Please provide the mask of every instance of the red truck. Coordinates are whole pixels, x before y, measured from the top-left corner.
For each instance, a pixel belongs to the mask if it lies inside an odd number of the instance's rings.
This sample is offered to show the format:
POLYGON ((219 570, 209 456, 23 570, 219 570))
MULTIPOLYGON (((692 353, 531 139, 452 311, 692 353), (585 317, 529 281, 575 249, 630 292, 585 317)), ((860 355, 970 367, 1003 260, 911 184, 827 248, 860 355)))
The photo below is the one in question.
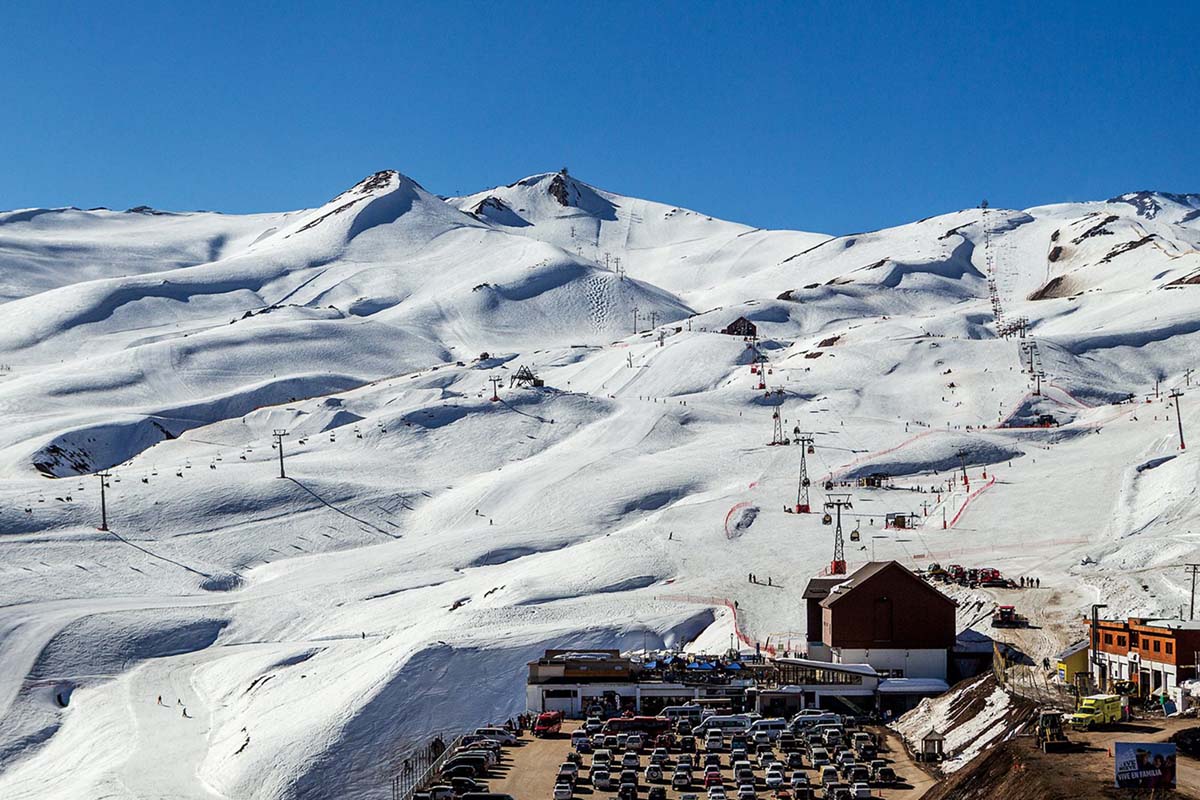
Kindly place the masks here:
POLYGON ((559 711, 551 711, 549 712, 544 712, 538 716, 535 722, 533 730, 533 734, 538 737, 545 737, 560 733, 563 719, 563 714, 559 711))

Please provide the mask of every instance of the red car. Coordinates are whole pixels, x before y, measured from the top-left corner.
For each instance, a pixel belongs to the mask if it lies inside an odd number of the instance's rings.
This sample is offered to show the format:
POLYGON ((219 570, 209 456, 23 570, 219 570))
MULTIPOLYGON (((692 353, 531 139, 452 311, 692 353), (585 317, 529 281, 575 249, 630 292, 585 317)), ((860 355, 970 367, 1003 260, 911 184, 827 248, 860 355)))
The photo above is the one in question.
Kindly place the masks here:
POLYGON ((706 788, 713 786, 723 786, 723 778, 721 774, 717 772, 709 772, 705 774, 703 785, 706 788))

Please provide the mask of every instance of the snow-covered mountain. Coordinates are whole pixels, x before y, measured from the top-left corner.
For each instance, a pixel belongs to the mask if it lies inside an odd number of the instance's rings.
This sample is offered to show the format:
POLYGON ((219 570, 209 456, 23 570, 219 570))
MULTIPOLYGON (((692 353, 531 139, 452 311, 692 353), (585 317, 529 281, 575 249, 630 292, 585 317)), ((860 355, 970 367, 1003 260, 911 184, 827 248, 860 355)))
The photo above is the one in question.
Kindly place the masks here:
POLYGON ((817 438, 812 470, 834 481, 883 470, 895 476, 893 489, 856 489, 851 559, 953 560, 1043 576, 1047 653, 1098 593, 1114 612, 1172 613, 1183 599, 1185 573, 1164 568, 1195 552, 1197 462, 1179 444, 1166 389, 1180 385, 1185 429, 1200 419, 1186 392, 1200 337, 1200 196, 1138 191, 1100 202, 954 212, 886 230, 843 236, 757 229, 598 189, 559 171, 460 198, 441 199, 395 171, 372 175, 318 209, 260 215, 59 209, 0 212, 0 404, 6 419, 0 438, 0 797, 384 797, 405 749, 424 735, 523 710, 524 663, 550 645, 633 646, 727 641, 733 620, 707 597, 737 599, 742 634, 769 645, 804 640, 800 596, 805 580, 830 560, 833 534, 817 517, 783 513, 796 499, 796 448, 769 446, 773 410, 817 438), (741 315, 754 322, 769 367, 761 390, 751 342, 718 332, 741 315), (887 511, 928 512, 929 525, 899 534, 882 526, 887 511), (958 463, 957 451, 968 451, 972 486, 931 495, 958 463), (993 294, 1007 322, 1025 318, 1028 337, 999 338, 993 294), (106 499, 110 531, 98 531, 100 469, 111 470, 106 499), (521 364, 534 368, 545 386, 509 385, 521 364), (274 432, 282 430, 287 479, 280 479, 274 432), (747 585, 746 572, 773 576, 780 587, 747 585), (1025 428, 1046 413, 1061 427, 1025 428))

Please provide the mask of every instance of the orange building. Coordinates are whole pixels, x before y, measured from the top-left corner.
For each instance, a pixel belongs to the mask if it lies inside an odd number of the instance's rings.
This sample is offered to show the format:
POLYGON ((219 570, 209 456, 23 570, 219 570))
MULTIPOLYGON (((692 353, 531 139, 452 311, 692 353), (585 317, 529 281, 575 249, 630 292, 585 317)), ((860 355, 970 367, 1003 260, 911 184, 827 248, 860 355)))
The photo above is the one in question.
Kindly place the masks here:
POLYGON ((1095 645, 1090 671, 1097 686, 1104 690, 1110 689, 1115 681, 1129 681, 1136 684, 1138 696, 1176 696, 1179 683, 1196 677, 1196 666, 1200 658, 1200 622, 1175 619, 1129 618, 1125 620, 1098 620, 1096 631, 1088 637, 1095 645))

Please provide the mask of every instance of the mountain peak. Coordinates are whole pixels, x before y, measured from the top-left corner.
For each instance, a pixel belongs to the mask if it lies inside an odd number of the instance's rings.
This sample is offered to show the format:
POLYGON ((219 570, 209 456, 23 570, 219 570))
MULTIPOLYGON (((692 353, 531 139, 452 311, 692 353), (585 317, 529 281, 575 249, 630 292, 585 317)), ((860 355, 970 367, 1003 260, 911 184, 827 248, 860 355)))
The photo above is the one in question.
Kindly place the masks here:
POLYGON ((1181 194, 1148 190, 1133 191, 1109 199, 1107 203, 1124 203, 1134 207, 1138 216, 1153 219, 1165 208, 1164 202, 1190 209, 1200 209, 1200 194, 1192 193, 1181 194))

